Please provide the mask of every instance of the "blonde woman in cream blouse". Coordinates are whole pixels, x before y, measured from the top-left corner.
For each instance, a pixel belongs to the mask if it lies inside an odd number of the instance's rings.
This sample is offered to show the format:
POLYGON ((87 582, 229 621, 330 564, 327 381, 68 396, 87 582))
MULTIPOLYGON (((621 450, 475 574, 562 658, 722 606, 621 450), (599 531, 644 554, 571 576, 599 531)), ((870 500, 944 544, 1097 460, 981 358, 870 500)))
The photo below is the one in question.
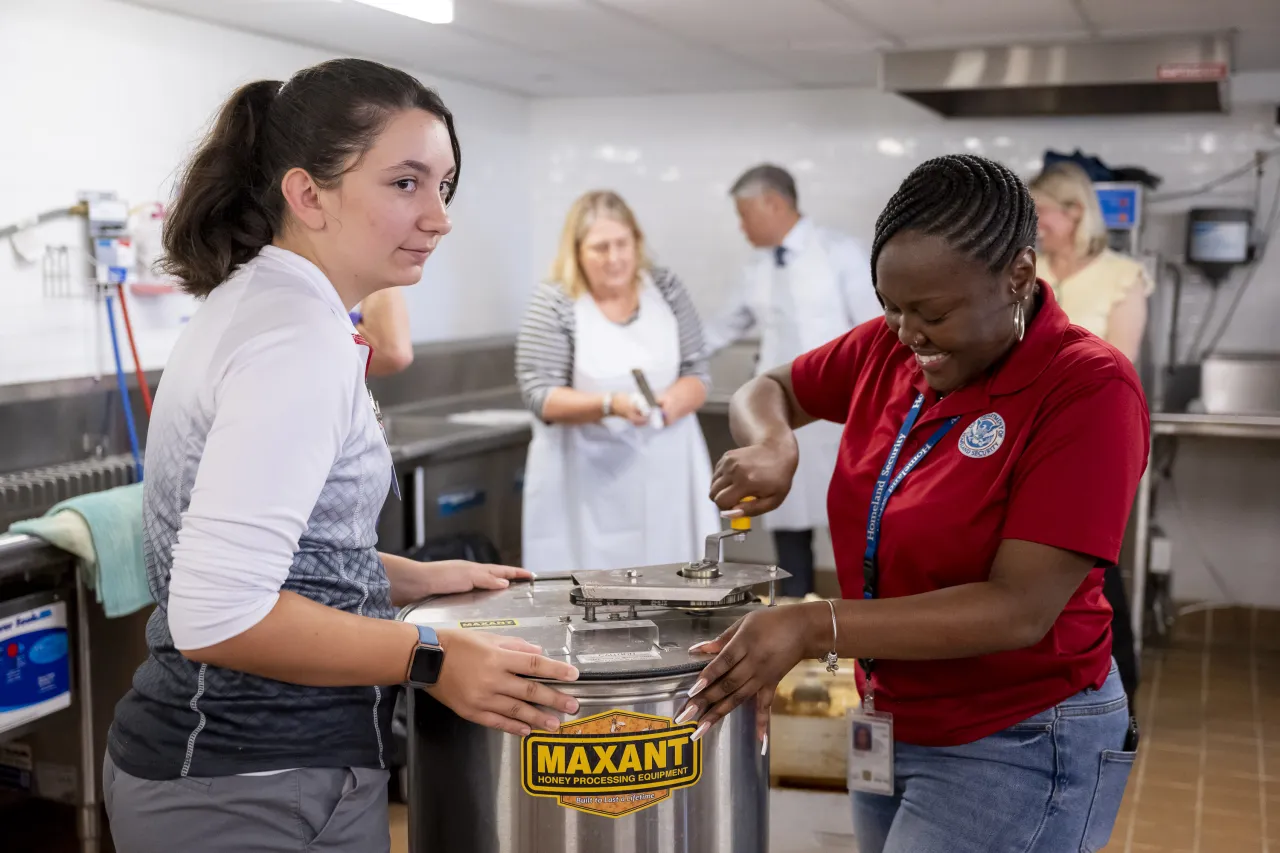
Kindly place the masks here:
POLYGON ((1073 324, 1081 326, 1112 344, 1134 362, 1137 358, 1147 319, 1147 299, 1154 286, 1141 263, 1108 248, 1107 231, 1096 193, 1088 176, 1078 165, 1062 162, 1045 169, 1030 185, 1039 218, 1039 250, 1038 276, 1050 284, 1059 303, 1073 324))
MULTIPOLYGON (((1074 163, 1061 162, 1047 168, 1029 185, 1038 213, 1038 242, 1037 275, 1050 284, 1057 300, 1071 322, 1090 331, 1122 352, 1132 363, 1137 361, 1147 319, 1147 299, 1154 287, 1144 267, 1134 259, 1108 249, 1107 231, 1094 186, 1085 171, 1074 163)), ((1127 593, 1118 565, 1105 570, 1103 592, 1112 608, 1113 653, 1130 706, 1134 706, 1140 676, 1127 593)))

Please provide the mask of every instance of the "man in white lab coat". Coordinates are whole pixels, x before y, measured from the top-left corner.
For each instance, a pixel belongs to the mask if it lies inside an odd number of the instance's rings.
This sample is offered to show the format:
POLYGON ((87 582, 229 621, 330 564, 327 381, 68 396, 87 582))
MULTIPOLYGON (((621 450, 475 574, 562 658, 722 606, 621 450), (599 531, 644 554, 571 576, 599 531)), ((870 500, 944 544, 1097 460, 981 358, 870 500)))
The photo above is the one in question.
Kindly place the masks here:
MULTIPOLYGON (((728 307, 707 329, 707 340, 713 352, 756 331, 761 339, 756 374, 786 363, 884 312, 871 282, 868 254, 851 237, 817 225, 800 213, 795 181, 785 169, 767 163, 746 171, 731 188, 744 234, 756 250, 728 307)), ((797 432, 801 456, 792 489, 784 503, 764 518, 774 537, 780 567, 793 575, 781 585, 784 595, 802 596, 814 589, 813 532, 826 524, 826 495, 835 464, 842 426, 819 421, 797 432)))

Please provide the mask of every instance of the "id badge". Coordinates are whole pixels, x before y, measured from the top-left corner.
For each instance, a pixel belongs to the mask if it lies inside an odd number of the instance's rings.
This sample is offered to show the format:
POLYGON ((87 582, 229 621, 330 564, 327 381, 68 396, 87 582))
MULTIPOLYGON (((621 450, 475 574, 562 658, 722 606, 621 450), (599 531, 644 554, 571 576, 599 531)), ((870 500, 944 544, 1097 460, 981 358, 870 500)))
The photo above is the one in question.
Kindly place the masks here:
POLYGON ((890 796, 894 795, 893 746, 893 720, 891 714, 882 712, 870 712, 860 709, 848 711, 847 722, 850 727, 850 736, 847 766, 847 784, 849 790, 890 796))

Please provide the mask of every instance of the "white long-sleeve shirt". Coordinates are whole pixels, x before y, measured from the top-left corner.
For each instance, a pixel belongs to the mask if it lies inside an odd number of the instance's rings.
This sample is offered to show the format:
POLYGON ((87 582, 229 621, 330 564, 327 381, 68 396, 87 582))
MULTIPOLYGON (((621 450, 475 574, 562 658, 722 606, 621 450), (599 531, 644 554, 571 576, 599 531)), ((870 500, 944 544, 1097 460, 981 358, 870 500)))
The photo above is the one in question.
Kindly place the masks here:
MULTIPOLYGON (((216 288, 192 320, 167 364, 156 404, 147 451, 149 533, 176 528, 168 574, 168 622, 176 649, 203 648, 229 639, 255 626, 273 607, 292 570, 297 573, 300 551, 373 549, 377 515, 387 494, 392 463, 363 381, 368 349, 358 344, 350 318, 336 291, 318 268, 296 254, 270 246, 228 281, 216 288), (189 505, 181 507, 183 486, 190 487, 189 505)), ((173 534, 152 536, 160 551, 173 534)))
POLYGON ((376 525, 392 477, 392 461, 363 382, 367 355, 336 292, 319 268, 295 254, 269 246, 213 291, 184 331, 165 368, 149 426, 144 494, 144 548, 149 584, 157 605, 146 626, 150 655, 134 676, 133 687, 118 705, 107 745, 114 763, 127 773, 149 780, 267 774, 300 767, 385 767, 384 745, 392 710, 380 687, 313 687, 293 684, 190 660, 180 652, 215 645, 251 629, 269 613, 284 590, 335 609, 374 618, 394 618, 390 584, 376 548, 376 525))
MULTIPOLYGON (((884 314, 871 280, 869 254, 851 237, 841 232, 818 225, 808 218, 801 218, 780 244, 788 252, 789 264, 795 264, 796 256, 805 248, 809 233, 816 235, 818 244, 826 254, 836 274, 844 308, 847 329, 884 314)), ((705 335, 709 351, 713 353, 739 340, 765 325, 752 302, 749 272, 757 265, 774 266, 774 247, 754 251, 743 279, 736 287, 727 305, 706 327, 705 335)))

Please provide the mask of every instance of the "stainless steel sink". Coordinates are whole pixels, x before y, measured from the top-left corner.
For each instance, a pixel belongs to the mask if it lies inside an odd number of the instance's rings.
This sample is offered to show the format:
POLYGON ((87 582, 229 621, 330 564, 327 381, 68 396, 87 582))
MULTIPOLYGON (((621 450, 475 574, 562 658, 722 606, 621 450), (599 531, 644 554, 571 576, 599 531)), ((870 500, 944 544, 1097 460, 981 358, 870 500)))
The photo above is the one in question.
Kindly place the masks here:
POLYGON ((443 417, 399 414, 389 414, 384 416, 384 427, 386 431, 388 443, 394 447, 413 444, 418 442, 445 439, 467 433, 474 433, 478 427, 472 425, 452 423, 443 417))
POLYGON ((396 406, 395 412, 411 416, 442 417, 459 412, 471 410, 512 409, 525 408, 519 392, 508 394, 485 395, 481 398, 471 399, 461 403, 458 399, 440 400, 430 400, 396 406))

